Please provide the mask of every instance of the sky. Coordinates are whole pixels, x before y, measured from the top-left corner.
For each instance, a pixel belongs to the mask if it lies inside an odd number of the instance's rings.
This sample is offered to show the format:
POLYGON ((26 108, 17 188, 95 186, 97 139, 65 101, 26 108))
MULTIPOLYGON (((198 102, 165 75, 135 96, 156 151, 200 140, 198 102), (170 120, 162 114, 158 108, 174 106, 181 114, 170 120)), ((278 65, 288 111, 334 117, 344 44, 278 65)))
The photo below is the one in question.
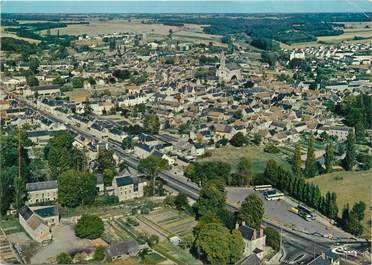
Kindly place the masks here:
POLYGON ((287 13, 310 12, 372 12, 372 0, 238 0, 170 0, 88 0, 6 0, 0 0, 1 9, 2 13, 287 13), (150 1, 157 3, 152 5, 145 4, 150 1))

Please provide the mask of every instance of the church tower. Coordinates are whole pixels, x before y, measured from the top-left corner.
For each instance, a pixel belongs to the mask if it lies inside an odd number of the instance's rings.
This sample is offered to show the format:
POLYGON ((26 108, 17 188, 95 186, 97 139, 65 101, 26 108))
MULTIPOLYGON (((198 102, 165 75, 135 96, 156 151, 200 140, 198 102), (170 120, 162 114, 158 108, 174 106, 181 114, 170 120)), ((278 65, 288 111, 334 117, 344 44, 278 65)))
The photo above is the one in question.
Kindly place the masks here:
POLYGON ((222 70, 226 69, 225 68, 225 58, 223 50, 221 53, 220 60, 220 65, 219 69, 222 70))

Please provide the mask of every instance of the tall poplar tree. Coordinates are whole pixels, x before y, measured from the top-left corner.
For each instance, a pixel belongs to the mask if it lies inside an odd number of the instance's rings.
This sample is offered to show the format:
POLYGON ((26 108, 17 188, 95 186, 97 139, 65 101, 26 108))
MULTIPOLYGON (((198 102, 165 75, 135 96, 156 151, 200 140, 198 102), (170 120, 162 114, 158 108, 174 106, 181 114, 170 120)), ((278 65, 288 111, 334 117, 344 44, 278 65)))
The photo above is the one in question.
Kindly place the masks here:
POLYGON ((296 176, 300 176, 301 174, 301 153, 300 146, 298 143, 295 147, 294 153, 293 157, 292 166, 293 171, 296 176))
POLYGON ((327 173, 331 172, 333 166, 334 160, 334 152, 332 143, 330 143, 326 146, 325 157, 325 163, 326 171, 327 173))

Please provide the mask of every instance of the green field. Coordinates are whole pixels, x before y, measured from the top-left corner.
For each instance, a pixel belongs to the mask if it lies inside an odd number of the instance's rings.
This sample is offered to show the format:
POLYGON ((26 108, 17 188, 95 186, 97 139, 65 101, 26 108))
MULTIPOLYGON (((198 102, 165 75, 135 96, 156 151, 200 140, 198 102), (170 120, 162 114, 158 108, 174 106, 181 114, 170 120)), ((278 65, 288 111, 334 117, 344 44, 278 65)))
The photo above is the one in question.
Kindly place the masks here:
POLYGON ((212 152, 212 156, 206 158, 202 158, 198 159, 199 162, 204 161, 218 161, 230 163, 234 171, 240 158, 245 157, 251 160, 252 164, 252 170, 254 174, 264 172, 268 160, 273 159, 283 166, 285 168, 290 170, 291 168, 290 164, 285 160, 286 156, 281 153, 275 154, 267 153, 263 151, 264 146, 255 146, 233 147, 230 146, 226 147, 220 148, 210 151, 212 152))
POLYGON ((337 196, 337 203, 341 213, 344 206, 348 203, 351 207, 356 202, 361 200, 365 202, 367 206, 364 222, 364 232, 363 236, 370 238, 371 236, 371 209, 372 203, 371 198, 372 186, 371 188, 372 180, 372 170, 367 171, 351 172, 341 171, 323 175, 307 180, 313 183, 319 185, 321 191, 324 195, 328 191, 336 192, 337 196))

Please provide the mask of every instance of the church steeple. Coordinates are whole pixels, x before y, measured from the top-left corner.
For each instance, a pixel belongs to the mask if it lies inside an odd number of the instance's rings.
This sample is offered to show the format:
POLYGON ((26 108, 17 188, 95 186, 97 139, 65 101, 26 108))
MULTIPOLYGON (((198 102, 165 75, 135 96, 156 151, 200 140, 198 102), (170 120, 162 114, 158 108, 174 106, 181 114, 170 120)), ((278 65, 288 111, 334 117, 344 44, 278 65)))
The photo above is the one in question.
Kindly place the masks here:
POLYGON ((221 53, 220 60, 220 69, 223 70, 225 69, 225 58, 223 50, 221 53))

